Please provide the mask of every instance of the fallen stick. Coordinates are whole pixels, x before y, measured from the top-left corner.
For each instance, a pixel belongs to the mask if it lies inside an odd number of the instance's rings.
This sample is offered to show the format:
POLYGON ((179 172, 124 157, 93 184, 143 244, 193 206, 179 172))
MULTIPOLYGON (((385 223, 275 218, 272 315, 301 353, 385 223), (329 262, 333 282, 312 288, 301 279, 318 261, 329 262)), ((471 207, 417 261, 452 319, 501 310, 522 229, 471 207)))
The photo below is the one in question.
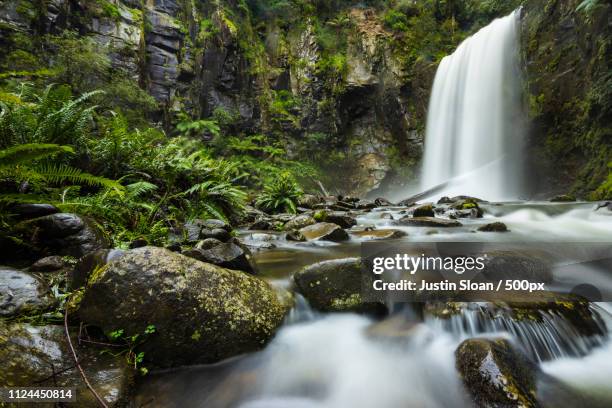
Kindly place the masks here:
POLYGON ((70 336, 68 325, 68 310, 66 307, 64 317, 64 327, 67 340, 70 349, 77 368, 87 387, 91 392, 97 400, 101 407, 108 408, 108 406, 95 390, 90 383, 85 373, 78 360, 78 357, 72 343, 70 336))

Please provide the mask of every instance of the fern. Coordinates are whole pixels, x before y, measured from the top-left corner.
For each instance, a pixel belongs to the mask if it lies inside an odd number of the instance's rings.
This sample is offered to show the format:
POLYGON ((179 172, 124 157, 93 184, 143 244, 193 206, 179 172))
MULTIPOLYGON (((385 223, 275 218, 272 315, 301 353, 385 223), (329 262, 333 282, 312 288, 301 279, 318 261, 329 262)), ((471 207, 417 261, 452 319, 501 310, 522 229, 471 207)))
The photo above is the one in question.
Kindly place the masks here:
POLYGON ((124 187, 116 181, 102 177, 92 175, 84 172, 79 169, 67 165, 45 164, 35 168, 35 171, 45 180, 49 183, 58 184, 69 182, 75 184, 94 186, 105 187, 112 189, 118 192, 124 191, 124 187))
POLYGON ((0 151, 0 167, 14 166, 15 165, 31 162, 39 159, 48 158, 60 153, 74 153, 74 151, 71 147, 54 144, 40 144, 33 143, 29 144, 26 144, 14 146, 0 151))
POLYGON ((256 205, 267 211, 276 212, 287 211, 285 212, 295 213, 297 209, 297 201, 302 194, 301 190, 297 183, 289 173, 283 173, 275 180, 270 184, 265 187, 263 192, 256 201, 256 205))

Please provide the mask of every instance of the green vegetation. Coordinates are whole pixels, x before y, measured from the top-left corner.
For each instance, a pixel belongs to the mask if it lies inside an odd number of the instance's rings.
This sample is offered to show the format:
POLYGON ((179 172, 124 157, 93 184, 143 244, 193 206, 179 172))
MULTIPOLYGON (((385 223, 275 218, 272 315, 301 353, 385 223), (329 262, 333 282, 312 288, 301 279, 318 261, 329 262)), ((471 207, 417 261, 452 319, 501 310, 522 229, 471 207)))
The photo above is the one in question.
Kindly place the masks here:
POLYGON ((265 187, 263 192, 256 201, 257 206, 267 211, 276 212, 284 212, 295 213, 297 208, 297 201, 302 194, 301 190, 294 179, 288 173, 281 174, 277 179, 272 181, 265 187))

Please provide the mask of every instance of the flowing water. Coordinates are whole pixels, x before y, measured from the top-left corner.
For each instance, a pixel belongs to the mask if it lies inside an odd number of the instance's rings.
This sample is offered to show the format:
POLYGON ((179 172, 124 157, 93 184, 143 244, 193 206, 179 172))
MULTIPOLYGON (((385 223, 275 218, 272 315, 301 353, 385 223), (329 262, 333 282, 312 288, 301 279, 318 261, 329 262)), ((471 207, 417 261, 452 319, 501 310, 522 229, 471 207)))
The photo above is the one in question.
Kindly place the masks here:
POLYGON ((439 65, 435 78, 428 110, 424 159, 422 171, 422 191, 452 180, 452 186, 445 191, 445 195, 469 194, 495 200, 518 198, 521 192, 523 144, 523 130, 521 123, 520 73, 518 54, 518 21, 520 10, 496 20, 462 43, 453 54, 444 58, 439 65))
MULTIPOLYGON (((540 322, 518 321, 504 315, 489 316, 479 312, 480 304, 472 304, 461 313, 448 319, 427 315, 404 335, 394 336, 410 318, 401 311, 387 319, 388 325, 379 336, 372 330, 378 323, 366 317, 350 314, 321 314, 311 309, 303 298, 298 295, 295 307, 272 342, 263 351, 213 365, 191 367, 151 374, 139 385, 137 403, 144 407, 243 408, 324 408, 469 407, 470 403, 455 367, 454 351, 463 339, 480 336, 506 337, 539 364, 542 371, 538 385, 539 397, 545 406, 585 406, 584 398, 588 398, 588 407, 612 407, 612 342, 606 332, 612 324, 612 307, 605 303, 593 304, 592 308, 604 332, 602 336, 583 336, 560 316, 544 313, 540 322)), ((431 234, 437 229, 392 226, 393 220, 404 216, 405 208, 381 208, 357 216, 359 227, 393 228, 407 231, 404 241, 447 240, 501 241, 506 242, 573 242, 612 241, 612 213, 603 210, 595 211, 592 203, 498 203, 484 204, 486 218, 461 220, 464 226, 431 234), (494 220, 503 220, 511 231, 504 234, 475 231, 478 226, 494 220)), ((240 236, 247 241, 255 239, 273 243, 275 248, 256 251, 254 257, 260 271, 274 284, 289 286, 292 274, 302 266, 326 259, 359 256, 361 239, 354 237, 343 243, 298 243, 286 241, 280 233, 243 231, 240 236)))

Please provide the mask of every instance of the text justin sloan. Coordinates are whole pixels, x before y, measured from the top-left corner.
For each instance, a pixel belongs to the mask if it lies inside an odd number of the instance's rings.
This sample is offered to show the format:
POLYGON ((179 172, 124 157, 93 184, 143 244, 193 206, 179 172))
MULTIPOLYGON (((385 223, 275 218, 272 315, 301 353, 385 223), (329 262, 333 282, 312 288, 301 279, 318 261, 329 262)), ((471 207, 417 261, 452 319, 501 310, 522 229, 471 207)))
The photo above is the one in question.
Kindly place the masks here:
POLYGON ((417 290, 438 291, 474 290, 485 291, 483 290, 491 291, 495 290, 495 285, 490 282, 474 282, 470 280, 461 280, 457 283, 446 280, 442 281, 434 282, 421 281, 421 283, 408 280, 402 280, 395 282, 385 282, 382 280, 375 280, 373 283, 374 290, 381 291, 413 291, 417 290))

